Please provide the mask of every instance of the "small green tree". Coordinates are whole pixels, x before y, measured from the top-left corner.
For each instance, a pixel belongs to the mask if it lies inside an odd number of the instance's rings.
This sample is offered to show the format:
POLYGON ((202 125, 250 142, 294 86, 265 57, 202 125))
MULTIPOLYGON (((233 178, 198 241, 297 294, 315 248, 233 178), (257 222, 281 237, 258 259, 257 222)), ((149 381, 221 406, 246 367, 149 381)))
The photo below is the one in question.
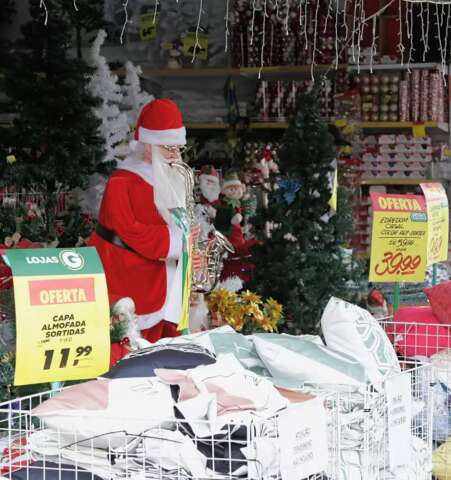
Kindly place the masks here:
MULTIPOLYGON (((89 175, 94 172, 102 157, 104 149, 104 140, 97 134, 100 121, 92 110, 100 101, 86 89, 92 71, 83 60, 70 53, 76 29, 89 24, 81 19, 74 26, 73 18, 84 11, 83 6, 87 1, 78 2, 79 12, 75 11, 72 0, 46 0, 48 15, 46 24, 46 14, 39 0, 29 0, 31 20, 22 29, 23 36, 14 54, 14 59, 4 71, 4 92, 13 106, 16 116, 12 128, 0 129, 0 178, 3 185, 15 185, 18 190, 28 190, 33 187, 43 193, 45 200, 44 207, 48 237, 54 237, 56 191, 63 189, 71 189, 84 186, 89 175)), ((92 9, 87 10, 92 16, 92 9)))
POLYGON ((269 194, 268 207, 260 209, 255 221, 256 231, 270 231, 269 237, 254 255, 256 266, 253 283, 253 288, 264 296, 272 296, 284 305, 286 322, 283 328, 293 333, 312 333, 317 331, 322 312, 331 295, 346 297, 346 284, 350 277, 350 270, 346 265, 344 251, 341 245, 346 236, 346 228, 340 218, 342 202, 347 198, 340 193, 338 200, 338 215, 330 217, 329 201, 331 196, 330 176, 334 173, 333 161, 336 157, 335 145, 326 123, 321 119, 316 91, 299 96, 297 107, 297 112, 290 122, 279 151, 279 164, 281 176, 277 184, 278 188, 269 194))

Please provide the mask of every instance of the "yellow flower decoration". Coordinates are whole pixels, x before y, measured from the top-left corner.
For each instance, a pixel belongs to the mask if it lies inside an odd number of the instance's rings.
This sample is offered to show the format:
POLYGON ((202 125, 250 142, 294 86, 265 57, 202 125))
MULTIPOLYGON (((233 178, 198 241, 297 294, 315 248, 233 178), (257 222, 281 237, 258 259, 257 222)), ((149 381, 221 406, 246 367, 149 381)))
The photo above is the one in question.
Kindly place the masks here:
POLYGON ((277 331, 277 326, 283 315, 283 307, 275 300, 271 297, 264 303, 260 296, 248 290, 239 294, 220 288, 208 295, 207 300, 207 304, 211 312, 221 316, 220 317, 237 331, 241 331, 245 328, 245 334, 255 330, 262 330, 270 332, 277 331))
POLYGON ((261 322, 260 325, 260 327, 264 330, 268 332, 274 332, 275 330, 275 326, 274 326, 272 321, 269 317, 265 316, 261 322))
POLYGON ((277 301, 270 297, 265 304, 265 307, 268 312, 269 316, 277 323, 281 320, 283 313, 283 309, 282 305, 277 302, 277 301))
POLYGON ((242 301, 243 300, 251 303, 260 304, 262 303, 262 300, 260 296, 248 290, 247 290, 241 294, 242 301))
POLYGON ((247 309, 248 315, 250 315, 254 317, 257 322, 263 320, 263 312, 262 312, 257 304, 250 304, 247 309))

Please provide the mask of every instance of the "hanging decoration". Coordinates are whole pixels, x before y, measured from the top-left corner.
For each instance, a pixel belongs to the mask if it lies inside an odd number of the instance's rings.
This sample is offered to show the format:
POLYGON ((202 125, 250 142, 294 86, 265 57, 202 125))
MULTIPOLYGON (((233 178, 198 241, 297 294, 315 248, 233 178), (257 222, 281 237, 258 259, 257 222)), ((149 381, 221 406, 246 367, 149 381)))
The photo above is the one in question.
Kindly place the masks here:
POLYGON ((47 6, 44 0, 40 0, 40 4, 39 7, 44 10, 45 14, 45 16, 44 25, 47 25, 48 21, 48 11, 47 6))
POLYGON ((120 43, 123 44, 123 39, 126 27, 129 22, 128 12, 127 8, 128 4, 128 0, 126 0, 123 2, 123 6, 125 17, 123 25, 121 32, 120 39, 120 43))
MULTIPOLYGON (((233 59, 236 67, 251 66, 259 67, 259 77, 266 66, 287 64, 298 65, 305 64, 310 65, 313 80, 316 65, 321 64, 338 69, 341 62, 355 63, 358 72, 363 60, 368 63, 372 72, 376 52, 377 30, 377 21, 381 15, 389 9, 398 6, 398 43, 397 47, 401 64, 405 63, 409 66, 413 61, 414 45, 414 23, 418 21, 423 62, 431 49, 429 42, 430 37, 436 37, 440 54, 443 76, 446 72, 446 62, 451 14, 451 0, 389 0, 376 12, 367 15, 364 0, 349 1, 305 0, 225 0, 224 5, 225 39, 225 52, 234 44, 238 57, 233 59), (368 41, 370 37, 371 46, 362 48, 368 41)), ((196 41, 192 57, 193 64, 201 47, 199 40, 202 19, 205 14, 203 0, 199 0, 196 31, 196 41)), ((130 21, 128 10, 129 0, 122 0, 124 18, 120 38, 123 44, 127 26, 130 21)), ((49 14, 45 0, 40 0, 40 7, 45 13, 44 23, 47 24, 49 14)), ((156 0, 154 4, 154 20, 160 3, 156 0)), ((73 0, 73 9, 78 12, 77 0, 73 0)))

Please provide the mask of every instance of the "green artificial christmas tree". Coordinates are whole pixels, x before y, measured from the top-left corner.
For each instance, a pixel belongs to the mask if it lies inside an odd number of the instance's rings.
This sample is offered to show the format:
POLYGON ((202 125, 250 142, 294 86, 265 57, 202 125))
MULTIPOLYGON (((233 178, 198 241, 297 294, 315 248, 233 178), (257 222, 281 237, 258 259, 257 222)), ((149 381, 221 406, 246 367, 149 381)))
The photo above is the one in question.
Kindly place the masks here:
POLYGON ((340 218, 343 201, 346 197, 340 189, 338 197, 338 215, 331 216, 329 201, 332 193, 330 179, 333 174, 336 151, 333 138, 326 123, 321 119, 316 91, 299 97, 297 105, 297 112, 290 122, 279 151, 280 178, 277 183, 277 188, 270 192, 267 207, 261 209, 254 221, 256 231, 266 232, 268 238, 262 238, 264 244, 255 251, 254 260, 256 264, 252 289, 265 296, 271 296, 283 304, 286 321, 282 329, 292 333, 317 333, 322 312, 331 295, 347 298, 346 285, 353 273, 342 245, 347 235, 346 224, 340 218))
POLYGON ((14 60, 4 71, 4 91, 14 109, 16 116, 12 128, 0 129, 0 178, 3 186, 14 186, 17 192, 34 190, 42 193, 44 201, 40 206, 44 211, 46 226, 45 238, 31 240, 46 241, 57 236, 55 230, 57 192, 84 186, 89 175, 94 172, 102 157, 104 140, 97 133, 100 121, 93 112, 93 107, 98 106, 99 100, 88 92, 87 85, 92 71, 83 60, 74 57, 72 53, 74 34, 77 28, 88 23, 81 20, 75 26, 72 19, 77 15, 82 15, 84 1, 78 3, 79 12, 74 11, 73 1, 66 0, 46 0, 48 16, 38 0, 29 0, 31 20, 22 29, 23 37, 20 41, 14 54, 14 60))
MULTIPOLYGON (((35 243, 71 247, 82 245, 92 228, 92 221, 71 198, 70 192, 75 188, 85 186, 90 175, 95 172, 104 155, 104 139, 97 134, 100 121, 93 111, 101 101, 90 93, 87 87, 93 70, 81 59, 82 36, 101 27, 103 0, 45 0, 29 0, 31 20, 21 28, 23 36, 14 47, 13 60, 2 66, 2 90, 8 102, 7 111, 15 113, 12 128, 0 128, 0 246, 8 248, 22 247, 30 243, 21 240, 21 236, 35 243)), ((25 387, 12 387, 14 368, 14 343, 0 342, 0 401, 49 388, 48 384, 25 387)), ((14 338, 14 326, 13 292, 7 267, 0 263, 0 328, 9 329, 14 338)), ((5 338, 5 330, 0 330, 0 340, 5 338)))
MULTIPOLYGON (((11 23, 15 13, 15 6, 13 0, 2 0, 0 11, 0 112, 3 114, 10 113, 5 97, 3 93, 4 92, 3 77, 4 68, 12 61, 10 53, 10 45, 11 43, 7 37, 8 25, 11 23)), ((6 118, 0 118, 0 122, 6 121, 6 118)))

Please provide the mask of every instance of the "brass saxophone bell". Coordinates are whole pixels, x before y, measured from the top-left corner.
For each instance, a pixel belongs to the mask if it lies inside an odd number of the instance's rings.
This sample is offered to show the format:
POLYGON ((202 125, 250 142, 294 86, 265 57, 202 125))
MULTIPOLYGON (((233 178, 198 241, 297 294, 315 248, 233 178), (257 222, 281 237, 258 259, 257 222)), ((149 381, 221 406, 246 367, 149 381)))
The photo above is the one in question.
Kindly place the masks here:
MULTIPOLYGON (((228 239, 220 232, 213 228, 211 236, 207 241, 197 243, 193 248, 196 253, 204 257, 205 261, 200 271, 192 273, 191 290, 200 293, 209 293, 216 287, 219 282, 222 270, 224 257, 229 253, 234 253, 235 249, 228 239)), ((185 179, 186 195, 186 209, 189 224, 191 228, 195 223, 195 212, 194 189, 195 183, 193 170, 184 162, 179 161, 170 163, 171 167, 178 169, 185 179)))

